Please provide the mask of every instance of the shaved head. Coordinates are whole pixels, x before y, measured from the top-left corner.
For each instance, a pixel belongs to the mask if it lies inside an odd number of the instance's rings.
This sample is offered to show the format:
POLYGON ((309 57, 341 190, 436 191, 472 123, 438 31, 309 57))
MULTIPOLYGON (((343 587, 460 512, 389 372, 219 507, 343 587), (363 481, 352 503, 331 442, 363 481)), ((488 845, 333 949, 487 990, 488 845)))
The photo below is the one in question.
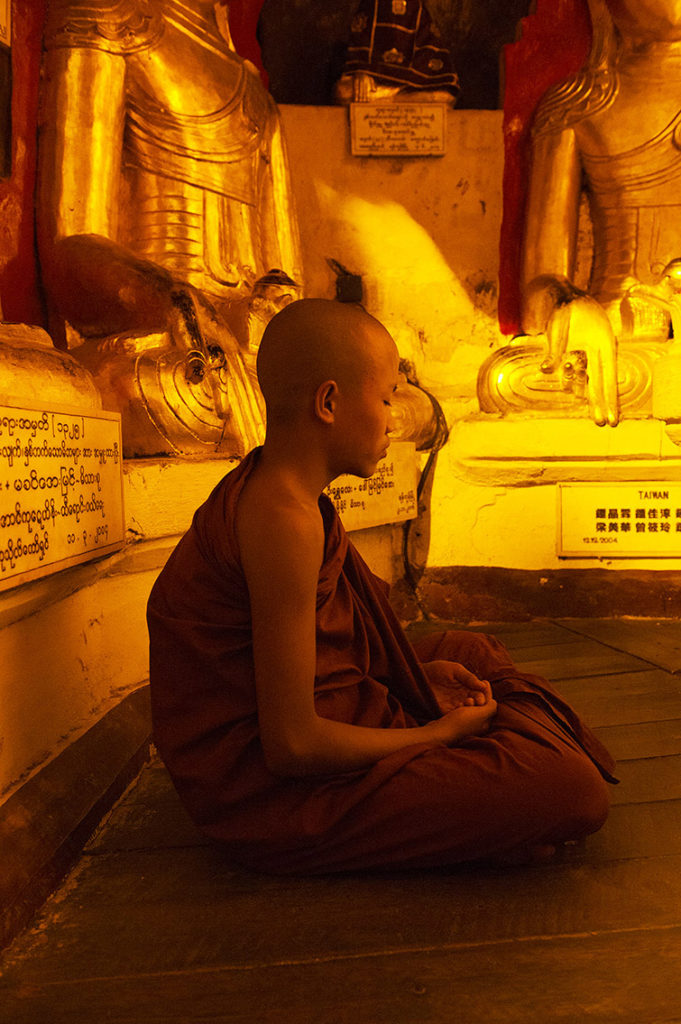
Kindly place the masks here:
POLYGON ((390 350, 395 350, 394 342, 386 329, 360 306, 326 299, 303 299, 289 304, 270 321, 261 340, 257 362, 258 378, 267 408, 268 422, 290 422, 301 414, 319 386, 332 379, 342 388, 351 388, 372 373, 378 359, 390 350))

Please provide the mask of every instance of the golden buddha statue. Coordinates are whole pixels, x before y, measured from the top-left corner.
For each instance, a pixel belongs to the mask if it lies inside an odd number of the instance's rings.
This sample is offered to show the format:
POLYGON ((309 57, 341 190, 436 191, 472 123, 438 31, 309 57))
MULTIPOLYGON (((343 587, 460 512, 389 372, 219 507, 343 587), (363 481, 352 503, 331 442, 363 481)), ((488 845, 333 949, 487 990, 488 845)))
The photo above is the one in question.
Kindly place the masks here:
POLYGON ((122 412, 126 456, 242 454, 261 439, 264 424, 261 398, 251 373, 254 308, 261 319, 297 296, 301 279, 298 235, 290 193, 286 155, 277 110, 253 66, 233 52, 226 3, 207 0, 48 0, 39 146, 38 237, 42 275, 49 306, 51 330, 95 376, 105 407, 122 412))
POLYGON ((525 336, 492 354, 480 371, 479 394, 482 411, 503 412, 528 409, 562 415, 590 415, 597 424, 617 425, 620 415, 651 416, 654 367, 672 348, 673 320, 678 318, 678 259, 681 255, 681 89, 681 4, 676 0, 589 0, 593 31, 591 54, 580 72, 546 92, 535 117, 522 269, 523 303, 522 327, 526 336, 545 336, 543 345, 525 336), (580 288, 575 284, 582 190, 586 194, 593 236, 593 257, 589 280, 580 288))

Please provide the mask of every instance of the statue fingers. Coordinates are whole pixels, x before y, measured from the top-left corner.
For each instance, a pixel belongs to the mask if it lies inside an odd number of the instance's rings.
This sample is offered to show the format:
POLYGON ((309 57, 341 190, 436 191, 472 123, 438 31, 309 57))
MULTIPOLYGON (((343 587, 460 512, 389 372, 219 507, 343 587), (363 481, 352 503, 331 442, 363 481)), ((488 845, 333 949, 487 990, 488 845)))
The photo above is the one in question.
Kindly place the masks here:
POLYGON ((613 427, 617 426, 619 419, 619 402, 616 377, 612 380, 606 380, 605 397, 605 411, 608 424, 613 427))
POLYGON ((546 330, 548 349, 547 354, 541 365, 541 372, 546 373, 554 372, 564 356, 568 344, 571 312, 570 306, 566 305, 555 309, 548 322, 546 330))
POLYGON ((599 426, 609 425, 615 427, 619 421, 619 415, 616 370, 616 366, 610 359, 603 360, 601 352, 592 352, 589 357, 587 367, 587 396, 592 419, 599 426))

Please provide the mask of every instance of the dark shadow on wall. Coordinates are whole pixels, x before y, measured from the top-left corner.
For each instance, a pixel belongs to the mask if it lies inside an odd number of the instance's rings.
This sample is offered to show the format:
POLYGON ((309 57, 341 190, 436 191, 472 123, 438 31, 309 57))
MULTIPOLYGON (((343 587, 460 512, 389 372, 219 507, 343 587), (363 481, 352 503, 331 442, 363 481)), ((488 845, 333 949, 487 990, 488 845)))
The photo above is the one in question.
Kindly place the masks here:
MULTIPOLYGON (((333 102, 333 85, 341 73, 351 20, 357 6, 356 0, 265 0, 259 20, 259 37, 264 63, 270 77, 270 91, 278 103, 326 105, 333 102)), ((457 106, 466 109, 497 109, 500 105, 500 56, 503 45, 514 40, 520 19, 527 15, 532 5, 531 0, 429 0, 428 8, 452 54, 461 81, 462 93, 457 106)))

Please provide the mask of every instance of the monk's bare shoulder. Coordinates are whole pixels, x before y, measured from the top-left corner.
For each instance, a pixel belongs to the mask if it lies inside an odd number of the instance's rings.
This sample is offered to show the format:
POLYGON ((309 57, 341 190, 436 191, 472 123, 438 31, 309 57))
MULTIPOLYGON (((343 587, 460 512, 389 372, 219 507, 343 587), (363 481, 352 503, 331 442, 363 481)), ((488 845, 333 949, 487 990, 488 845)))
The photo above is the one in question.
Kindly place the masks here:
POLYGON ((306 580, 316 579, 323 559, 324 547, 324 528, 318 504, 302 499, 274 477, 254 474, 243 488, 236 510, 236 531, 243 568, 249 581, 264 577, 279 592, 286 591, 288 582, 293 587, 306 580))

